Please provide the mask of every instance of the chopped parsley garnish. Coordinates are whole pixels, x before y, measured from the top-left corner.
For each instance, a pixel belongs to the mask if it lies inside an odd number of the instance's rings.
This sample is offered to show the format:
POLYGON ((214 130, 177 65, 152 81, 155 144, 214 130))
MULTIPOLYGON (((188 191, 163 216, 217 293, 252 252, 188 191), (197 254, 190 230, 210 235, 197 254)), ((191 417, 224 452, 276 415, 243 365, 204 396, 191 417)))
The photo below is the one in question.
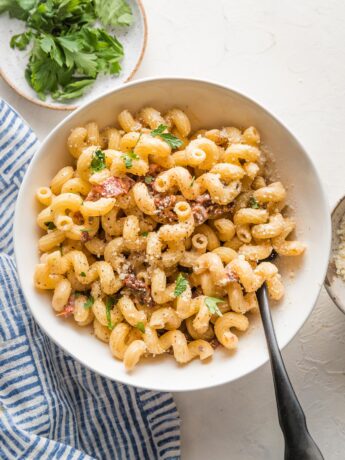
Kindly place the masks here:
POLYGON ((205 304, 206 306, 209 310, 211 314, 217 314, 218 316, 222 316, 222 314, 217 304, 220 303, 224 303, 224 300, 218 298, 212 297, 206 297, 205 300, 205 304))
POLYGON ((190 184, 190 187, 193 187, 195 180, 196 179, 195 176, 193 176, 190 184))
POLYGON ((144 180, 146 184, 150 184, 154 181, 154 177, 149 175, 147 176, 145 176, 144 180))
POLYGON ((132 10, 126 0, 0 0, 0 14, 8 12, 10 17, 24 21, 27 29, 23 33, 13 36, 10 42, 10 47, 24 50, 30 45, 28 62, 25 71, 25 76, 28 83, 36 92, 41 99, 45 99, 49 95, 54 99, 61 101, 74 99, 84 94, 100 74, 113 74, 118 75, 121 70, 120 63, 124 55, 123 46, 117 39, 110 27, 117 26, 128 26, 132 24, 133 20, 132 10))
POLYGON ((182 273, 179 273, 179 274, 176 280, 176 283, 174 291, 174 296, 177 297, 178 297, 187 289, 188 283, 187 279, 186 279, 182 273))
POLYGON ((160 124, 157 128, 151 131, 151 136, 155 137, 158 136, 162 138, 165 142, 169 144, 169 145, 172 149, 176 149, 182 146, 183 142, 177 137, 170 133, 165 133, 163 132, 167 129, 167 125, 160 124))
POLYGON ((161 136, 167 128, 167 126, 162 124, 161 123, 158 127, 151 131, 151 134, 153 137, 157 136, 161 136))
POLYGON ((143 333, 145 333, 145 326, 143 322, 139 322, 136 324, 136 328, 140 330, 143 333))
POLYGON ((107 325, 108 329, 113 330, 113 329, 116 325, 117 324, 112 324, 111 317, 111 311, 113 308, 116 302, 116 298, 112 296, 110 297, 108 297, 106 303, 106 311, 107 325))
POLYGON ((248 206, 254 209, 259 209, 260 207, 259 203, 258 202, 255 197, 252 196, 249 200, 248 202, 248 206))
POLYGON ((139 158, 139 156, 132 151, 130 151, 120 156, 123 159, 126 169, 128 169, 132 168, 133 162, 133 160, 138 160, 139 158))
POLYGON ((84 272, 80 272, 80 276, 85 277, 86 277, 86 273, 84 272))
POLYGON ((49 222, 45 222, 45 226, 50 230, 52 230, 56 229, 56 224, 55 226, 54 222, 50 222, 52 221, 49 222))
POLYGON ((84 308, 86 309, 90 309, 94 303, 94 299, 93 296, 90 295, 87 300, 84 304, 84 308))
POLYGON ((146 237, 147 237, 149 232, 147 231, 144 232, 143 233, 142 231, 141 236, 146 237))
POLYGON ((93 155, 93 157, 90 166, 91 171, 94 173, 98 172, 106 168, 105 158, 105 154, 102 150, 98 149, 98 151, 97 149, 93 155))

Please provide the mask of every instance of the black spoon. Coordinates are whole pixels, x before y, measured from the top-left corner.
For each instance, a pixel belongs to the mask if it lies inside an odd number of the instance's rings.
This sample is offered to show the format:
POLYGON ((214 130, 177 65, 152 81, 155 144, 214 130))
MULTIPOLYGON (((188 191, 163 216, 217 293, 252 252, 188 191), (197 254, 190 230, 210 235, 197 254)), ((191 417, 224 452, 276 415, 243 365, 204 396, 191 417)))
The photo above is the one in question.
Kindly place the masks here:
POLYGON ((305 415, 295 393, 289 378, 280 352, 275 333, 270 310, 266 283, 257 291, 260 311, 267 342, 274 382, 279 421, 284 436, 285 444, 285 460, 323 460, 324 458, 318 447, 312 438, 307 428, 305 415))

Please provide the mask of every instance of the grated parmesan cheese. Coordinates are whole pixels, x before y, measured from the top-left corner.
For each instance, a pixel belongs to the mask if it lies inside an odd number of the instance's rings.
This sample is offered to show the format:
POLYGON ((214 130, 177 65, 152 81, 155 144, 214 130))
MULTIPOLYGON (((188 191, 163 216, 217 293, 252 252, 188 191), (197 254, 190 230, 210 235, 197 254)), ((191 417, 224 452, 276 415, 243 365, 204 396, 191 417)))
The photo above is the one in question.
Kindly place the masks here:
POLYGON ((337 276, 338 275, 339 276, 345 281, 345 215, 340 222, 340 223, 339 227, 337 231, 337 235, 339 236, 339 242, 338 247, 337 247, 333 257, 335 263, 337 276))

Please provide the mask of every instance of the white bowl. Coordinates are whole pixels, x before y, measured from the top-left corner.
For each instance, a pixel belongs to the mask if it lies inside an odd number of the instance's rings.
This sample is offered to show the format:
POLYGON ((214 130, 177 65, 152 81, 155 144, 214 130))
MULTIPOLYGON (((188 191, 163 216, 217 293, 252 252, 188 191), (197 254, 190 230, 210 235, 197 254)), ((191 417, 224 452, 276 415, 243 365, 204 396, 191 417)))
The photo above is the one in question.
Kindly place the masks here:
POLYGON ((210 128, 233 125, 243 127, 254 125, 259 129, 264 142, 274 154, 281 179, 288 187, 289 201, 293 206, 297 222, 297 236, 309 245, 306 253, 300 261, 292 260, 281 267, 287 292, 283 301, 272 308, 273 317, 279 343, 282 348, 291 340, 311 313, 324 280, 330 251, 331 227, 328 205, 317 173, 307 153, 291 133, 272 115, 252 100, 224 86, 200 80, 181 78, 157 78, 133 82, 99 97, 70 115, 52 131, 36 154, 29 167, 21 187, 16 208, 14 231, 15 251, 19 275, 24 293, 35 319, 52 340, 83 364, 98 373, 117 381, 150 389, 172 391, 197 390, 236 380, 264 364, 269 359, 259 316, 252 315, 250 319, 251 325, 248 331, 240 337, 237 351, 230 353, 218 347, 211 362, 205 363, 196 360, 185 366, 179 366, 170 355, 144 360, 130 373, 126 372, 122 363, 112 357, 107 346, 92 336, 89 329, 80 328, 55 316, 51 306, 51 293, 43 293, 36 290, 33 285, 34 266, 38 261, 37 244, 39 233, 36 222, 38 208, 34 196, 37 187, 48 184, 58 169, 72 161, 65 146, 70 129, 94 119, 102 127, 115 123, 117 114, 124 108, 135 111, 144 106, 152 106, 164 111, 172 107, 179 107, 185 110, 190 118, 194 130, 205 126, 210 128), (291 266, 295 272, 294 278, 289 275, 291 266))

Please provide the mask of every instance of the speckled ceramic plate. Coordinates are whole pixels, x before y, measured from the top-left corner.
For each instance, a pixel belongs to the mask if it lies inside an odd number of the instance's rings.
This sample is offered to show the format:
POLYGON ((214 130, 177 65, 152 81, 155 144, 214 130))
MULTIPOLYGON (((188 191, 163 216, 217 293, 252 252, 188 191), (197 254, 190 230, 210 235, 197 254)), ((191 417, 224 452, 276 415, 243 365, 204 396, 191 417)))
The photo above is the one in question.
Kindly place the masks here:
POLYGON ((0 50, 0 74, 5 81, 19 94, 34 103, 51 109, 64 110, 73 110, 106 92, 117 87, 130 80, 137 70, 142 60, 146 46, 147 34, 147 24, 145 12, 142 4, 140 0, 127 0, 132 8, 134 19, 133 25, 128 28, 122 27, 114 29, 117 37, 124 47, 125 56, 122 62, 122 70, 119 76, 100 76, 95 83, 85 95, 75 100, 63 103, 57 102, 48 97, 45 101, 40 100, 35 92, 28 84, 25 78, 24 72, 28 59, 29 51, 12 50, 10 46, 10 40, 13 35, 21 33, 25 30, 25 26, 24 22, 14 19, 9 19, 8 14, 0 15, 0 35, 1 39, 0 50))

